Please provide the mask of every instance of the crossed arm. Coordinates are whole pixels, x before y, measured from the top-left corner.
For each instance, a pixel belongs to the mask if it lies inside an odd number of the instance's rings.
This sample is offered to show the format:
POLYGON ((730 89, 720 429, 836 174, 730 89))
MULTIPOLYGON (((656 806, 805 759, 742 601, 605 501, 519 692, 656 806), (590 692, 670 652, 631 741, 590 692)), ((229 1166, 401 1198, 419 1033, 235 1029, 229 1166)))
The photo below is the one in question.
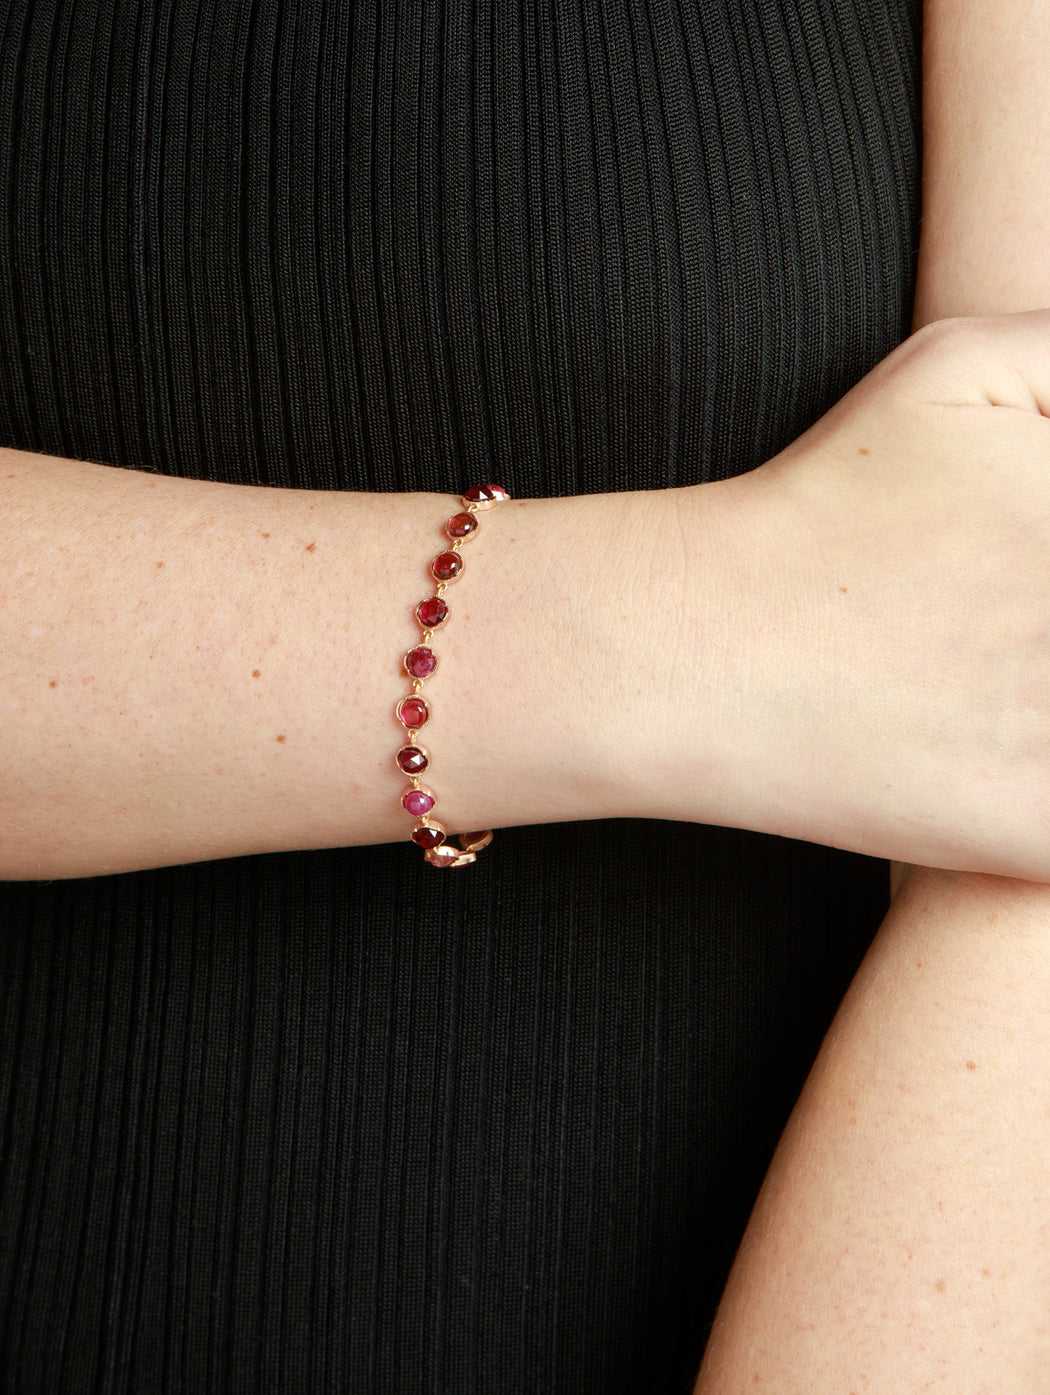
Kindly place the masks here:
MULTIPOLYGON (((780 1395, 829 1395, 870 1389, 884 1395, 929 1391, 966 1395, 995 1390, 1018 1395, 1046 1390, 1050 1347, 1050 886, 918 869, 912 870, 838 1016, 778 1151, 730 1281, 697 1387, 701 1395, 772 1389, 780 1395)), ((1050 14, 1046 0, 930 0, 925 13, 925 156, 924 211, 916 323, 948 315, 996 313, 1050 304, 1050 14)))

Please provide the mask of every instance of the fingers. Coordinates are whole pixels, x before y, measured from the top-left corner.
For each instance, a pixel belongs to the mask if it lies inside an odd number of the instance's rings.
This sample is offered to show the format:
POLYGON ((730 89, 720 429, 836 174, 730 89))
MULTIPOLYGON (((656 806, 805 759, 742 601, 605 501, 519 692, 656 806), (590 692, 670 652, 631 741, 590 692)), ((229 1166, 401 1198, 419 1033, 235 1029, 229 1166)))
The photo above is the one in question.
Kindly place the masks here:
POLYGON ((884 365, 892 372, 905 371, 913 375, 912 388, 937 405, 991 405, 1050 416, 1050 310, 1039 310, 1005 316, 949 319, 930 324, 912 336, 884 365))

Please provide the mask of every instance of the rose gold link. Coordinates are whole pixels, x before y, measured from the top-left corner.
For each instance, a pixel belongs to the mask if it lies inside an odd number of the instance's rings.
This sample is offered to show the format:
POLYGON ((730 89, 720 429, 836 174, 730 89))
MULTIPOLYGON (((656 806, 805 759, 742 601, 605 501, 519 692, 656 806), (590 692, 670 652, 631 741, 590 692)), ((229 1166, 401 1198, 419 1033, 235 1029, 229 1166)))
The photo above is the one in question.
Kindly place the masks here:
POLYGON ((427 850, 424 855, 429 864, 439 867, 448 868, 465 866, 476 861, 475 853, 461 852, 447 844, 443 844, 439 848, 427 850))

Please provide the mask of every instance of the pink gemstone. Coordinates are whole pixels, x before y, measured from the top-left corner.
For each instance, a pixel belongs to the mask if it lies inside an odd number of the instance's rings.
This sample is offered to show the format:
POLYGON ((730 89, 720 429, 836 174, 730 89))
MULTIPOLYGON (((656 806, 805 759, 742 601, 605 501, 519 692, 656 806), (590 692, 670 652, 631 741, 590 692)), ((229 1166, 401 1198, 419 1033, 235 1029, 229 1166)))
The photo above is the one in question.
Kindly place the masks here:
POLYGON ((411 836, 414 842, 422 848, 427 849, 435 848, 444 842, 446 835, 444 830, 437 824, 421 825, 413 830, 411 836))
POLYGON ((402 748, 398 752, 396 758, 398 765, 403 772, 409 775, 418 775, 428 768, 429 758, 427 753, 422 747, 410 745, 402 748))
POLYGON ((486 485, 474 486, 467 491, 463 498, 465 502, 477 504, 502 501, 509 497, 505 489, 495 483, 486 485))
POLYGON ((446 529, 447 534, 454 539, 466 538, 476 531, 480 525, 478 519, 468 512, 463 512, 456 515, 447 522, 446 529))
POLYGON ((463 560, 457 552, 444 552, 433 560, 431 567, 432 574, 439 581, 451 581, 459 575, 463 568, 463 560))
POLYGON ((397 716, 402 723, 410 729, 417 729, 426 724, 430 716, 430 710, 426 701, 421 698, 413 696, 400 700, 397 709, 397 716))
POLYGON ((437 658, 431 649, 425 646, 417 646, 406 654, 404 660, 404 666, 406 670, 412 677, 424 679, 430 676, 435 670, 437 666, 437 658))
POLYGON ((417 818, 430 813, 435 804, 435 797, 428 790, 411 788, 404 793, 401 803, 408 813, 417 818))
POLYGON ((438 628, 448 618, 449 608, 446 602, 440 597, 435 596, 420 603, 416 609, 416 616, 421 626, 426 629, 438 628))

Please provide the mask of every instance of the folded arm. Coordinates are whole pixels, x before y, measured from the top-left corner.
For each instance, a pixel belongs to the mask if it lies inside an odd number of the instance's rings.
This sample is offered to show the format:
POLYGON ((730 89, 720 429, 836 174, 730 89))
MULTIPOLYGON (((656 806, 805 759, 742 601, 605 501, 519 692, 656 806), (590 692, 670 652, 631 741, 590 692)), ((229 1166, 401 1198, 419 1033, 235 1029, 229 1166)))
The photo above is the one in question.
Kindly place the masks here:
MULTIPOLYGON (((830 1395, 864 1388, 897 1395, 923 1390, 969 1395, 990 1390, 1041 1392, 1050 1366, 1050 1169, 1050 886, 913 868, 832 1028, 774 1161, 725 1295, 698 1385, 701 1395, 725 1395, 766 1386, 785 1395, 830 1395)), ((1050 5, 1041 0, 929 0, 924 27, 924 213, 916 311, 917 325, 943 316, 998 313, 1050 304, 1050 5)))

